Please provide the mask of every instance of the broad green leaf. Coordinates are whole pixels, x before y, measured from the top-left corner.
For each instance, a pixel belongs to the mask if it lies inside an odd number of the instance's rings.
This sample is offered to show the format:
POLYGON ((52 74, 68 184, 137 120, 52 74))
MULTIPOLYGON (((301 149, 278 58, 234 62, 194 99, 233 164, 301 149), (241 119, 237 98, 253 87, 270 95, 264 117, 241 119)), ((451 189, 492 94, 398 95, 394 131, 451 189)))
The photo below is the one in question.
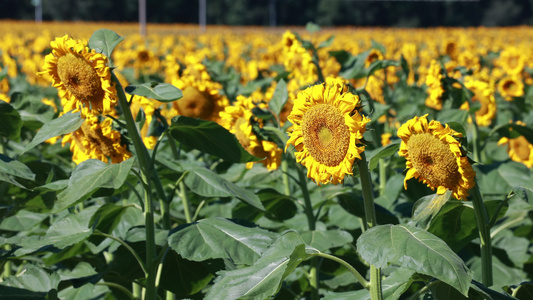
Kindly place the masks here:
POLYGON ((451 198, 452 192, 451 190, 446 190, 445 194, 441 195, 435 194, 429 195, 420 199, 415 203, 412 221, 420 227, 427 229, 431 219, 434 217, 447 202, 451 198))
POLYGON ((288 92, 286 82, 282 79, 280 79, 277 84, 274 93, 270 102, 269 103, 269 107, 273 114, 279 118, 279 115, 282 110, 288 99, 288 92))
POLYGON ((445 242, 428 232, 418 228, 405 225, 379 225, 368 230, 361 235, 357 242, 357 249, 362 258, 369 263, 374 265, 379 268, 383 268, 390 264, 395 264, 422 274, 429 275, 449 284, 465 295, 467 295, 473 274, 467 267, 460 257, 447 246, 445 242), (380 248, 380 252, 375 250, 380 248))
POLYGON ((16 110, 8 103, 0 100, 0 120, 2 120, 2 126, 0 126, 0 136, 6 137, 7 139, 16 141, 20 141, 20 134, 22 126, 22 122, 21 117, 18 111, 16 110))
POLYGON ((377 42, 373 39, 371 41, 371 46, 372 48, 377 50, 383 54, 384 56, 386 53, 386 47, 381 44, 377 42))
POLYGON ((182 91, 176 87, 172 85, 167 83, 150 82, 137 85, 131 85, 126 87, 125 91, 130 94, 133 95, 141 96, 157 100, 161 102, 171 102, 179 99, 183 97, 182 91))
POLYGON ((251 266, 229 271, 220 271, 213 285, 204 299, 223 299, 227 300, 238 299, 266 299, 278 292, 283 280, 300 262, 309 257, 306 251, 304 242, 297 233, 290 231, 279 237, 263 255, 262 257, 251 266))
POLYGON ((92 234, 92 230, 84 223, 78 215, 74 214, 69 214, 64 217, 57 220, 50 226, 47 232, 44 236, 31 236, 23 238, 19 245, 23 248, 17 250, 14 254, 18 256, 36 251, 37 250, 46 246, 52 246, 58 249, 63 249, 86 239, 92 234))
MULTIPOLYGON (((456 131, 460 132, 461 128, 464 132, 464 128, 462 125, 457 127, 457 128, 451 126, 456 126, 457 123, 461 124, 462 123, 466 121, 468 116, 468 111, 459 109, 447 109, 440 112, 439 112, 437 120, 444 124, 448 124, 453 129, 456 131)), ((466 137, 466 134, 462 136, 466 137)))
POLYGON ((197 194, 206 197, 235 197, 256 208, 264 211, 265 209, 258 197, 254 193, 234 184, 215 173, 205 168, 191 168, 184 181, 187 187, 197 194))
POLYGON ((113 31, 106 29, 99 29, 93 33, 88 42, 89 47, 97 52, 101 53, 110 58, 112 53, 114 49, 124 38, 113 31))
POLYGON ((533 181, 531 177, 531 173, 529 169, 525 165, 515 162, 510 161, 499 166, 497 170, 503 180, 511 187, 515 187, 519 186, 530 189, 533 189, 533 181))
POLYGON ((50 290, 57 289, 60 281, 60 277, 56 273, 47 271, 35 265, 31 264, 25 264, 21 269, 15 277, 15 275, 4 278, 2 285, 28 290, 34 292, 41 292, 48 293, 50 290))
POLYGON ((367 73, 367 77, 373 75, 376 71, 388 68, 389 67, 393 66, 397 67, 400 66, 400 62, 395 60, 380 60, 372 62, 368 69, 367 73))
POLYGON ((165 257, 163 264, 159 286, 160 289, 169 291, 174 294, 176 299, 186 299, 191 298, 192 295, 198 296, 203 289, 213 280, 214 276, 215 270, 220 270, 223 266, 221 260, 210 260, 207 262, 201 262, 191 261, 183 258, 174 251, 169 251, 165 257))
POLYGON ((99 160, 91 159, 83 162, 76 167, 70 178, 68 187, 57 195, 58 198, 53 209, 52 213, 56 213, 68 208, 85 199, 100 188, 110 188, 117 189, 121 187, 129 174, 134 162, 133 157, 118 164, 113 164, 109 165, 99 160))
MULTIPOLYGON (((510 293, 514 293, 515 297, 518 299, 529 299, 533 297, 533 283, 531 282, 523 282, 517 286, 513 286, 512 291, 509 286, 503 288, 506 290, 510 293)), ((508 299, 515 299, 510 297, 509 297, 508 299)))
MULTIPOLYGON (((514 267, 508 265, 500 260, 497 255, 493 255, 492 259, 493 281, 493 287, 500 287, 517 284, 523 281, 527 276, 525 272, 521 269, 514 267)), ((481 264, 481 260, 479 256, 474 256, 467 262, 470 268, 474 273, 474 279, 481 282, 481 271, 482 267, 481 264)))
MULTIPOLYGON (((428 231, 442 239, 455 251, 459 251, 466 245, 475 238, 478 237, 478 233, 475 213, 471 202, 453 200, 449 200, 441 209, 435 217, 434 216, 429 225, 428 231)), ((501 204, 502 200, 492 200, 483 202, 489 213, 489 218, 492 218, 497 208, 501 204)), ((500 212, 497 219, 499 219, 504 216, 507 210, 507 206, 505 206, 500 212)))
MULTIPOLYGON (((394 271, 382 281, 382 291, 383 299, 390 300, 395 300, 399 299, 402 294, 407 290, 412 282, 413 271, 401 268, 394 271)), ((351 300, 355 299, 360 300, 371 300, 370 294, 368 290, 364 289, 359 289, 361 290, 340 293, 330 292, 326 294, 323 300, 351 300)))
POLYGON ((61 290, 58 294, 59 299, 79 300, 94 299, 104 299, 105 294, 109 293, 109 287, 101 285, 96 285, 88 283, 78 288, 75 288, 71 286, 61 290))
POLYGON ((117 225, 121 223, 121 218, 128 208, 132 208, 128 206, 123 206, 117 205, 110 203, 106 203, 100 207, 92 217, 89 223, 91 224, 95 224, 95 228, 105 233, 110 233, 117 225))
POLYGON ((48 217, 48 215, 39 213, 32 212, 25 210, 20 210, 17 214, 6 218, 1 221, 0 226, 0 230, 11 231, 24 231, 29 230, 35 226, 39 224, 48 217))
POLYGON ((258 220, 261 216, 265 216, 269 219, 281 221, 290 219, 290 218, 294 217, 298 210, 296 205, 294 199, 289 196, 282 194, 270 188, 260 190, 256 193, 259 197, 266 211, 256 210, 252 210, 247 204, 238 205, 233 211, 232 217, 242 219, 249 220, 254 222, 258 220))
POLYGON ((518 125, 519 124, 504 124, 506 125, 501 125, 496 127, 491 131, 489 135, 493 135, 497 132, 501 137, 516 138, 520 136, 524 136, 527 140, 529 143, 533 144, 533 131, 530 127, 518 125))
POLYGON ((400 146, 400 143, 394 143, 388 145, 384 147, 377 153, 373 156, 369 158, 369 162, 368 167, 369 165, 369 170, 371 171, 375 168, 376 168, 379 162, 379 159, 389 157, 395 154, 398 150, 400 146))
POLYGON ((340 230, 334 230, 320 231, 314 230, 316 231, 308 231, 301 234, 302 239, 310 246, 317 249, 322 252, 325 252, 331 248, 339 247, 345 245, 349 244, 353 242, 353 238, 351 234, 346 231, 340 230))
POLYGON ((329 37, 329 38, 324 41, 323 41, 318 45, 317 50, 323 48, 331 46, 332 42, 333 43, 335 35, 334 37, 333 35, 329 37))
POLYGON ((249 265, 253 264, 270 245, 274 242, 277 235, 268 231, 255 227, 244 226, 227 219, 219 218, 210 218, 180 227, 172 234, 168 238, 169 245, 173 249, 185 259, 196 261, 200 261, 217 258, 224 258, 229 259, 236 264, 242 264, 249 265))
POLYGON ((21 162, 14 160, 7 156, 0 154, 0 174, 5 174, 9 176, 14 176, 33 181, 36 175, 31 171, 31 169, 21 162))
POLYGON ((62 281, 73 279, 86 277, 91 276, 97 274, 97 273, 91 265, 87 262, 80 262, 71 270, 62 269, 58 270, 58 273, 62 281))
POLYGON ((84 121, 84 119, 80 117, 80 113, 78 111, 77 113, 67 112, 61 116, 46 123, 43 126, 37 133, 33 139, 24 149, 21 154, 33 148, 43 142, 51 138, 70 133, 76 130, 81 126, 84 121))
MULTIPOLYGON (((341 207, 351 214, 361 218, 365 218, 364 211, 364 202, 362 196, 358 196, 353 193, 344 193, 336 196, 341 207)), ((378 224, 398 224, 399 222, 398 218, 386 209, 381 206, 376 204, 375 209, 377 221, 378 224)))
POLYGON ((219 157, 230 162, 243 163, 263 160, 265 158, 259 158, 252 155, 245 150, 235 136, 218 124, 214 122, 190 118, 183 116, 178 116, 173 118, 169 129, 172 136, 184 146, 190 149, 196 149, 219 157))

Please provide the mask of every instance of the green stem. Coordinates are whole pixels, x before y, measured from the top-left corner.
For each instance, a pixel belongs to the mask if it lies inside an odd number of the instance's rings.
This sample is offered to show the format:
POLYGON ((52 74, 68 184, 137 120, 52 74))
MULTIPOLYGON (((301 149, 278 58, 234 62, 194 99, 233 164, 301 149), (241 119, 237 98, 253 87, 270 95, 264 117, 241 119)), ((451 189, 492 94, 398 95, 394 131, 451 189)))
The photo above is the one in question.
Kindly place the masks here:
POLYGON ((379 161, 379 190, 380 196, 384 195, 385 191, 387 178, 386 174, 386 170, 387 164, 383 158, 380 158, 379 161))
POLYGON ((187 224, 188 223, 192 223, 190 204, 187 194, 187 188, 182 180, 179 183, 179 188, 180 196, 184 208, 184 212, 187 224))
MULTIPOLYGON (((305 205, 304 209, 306 214, 310 231, 314 231, 316 228, 316 220, 314 215, 309 193, 307 186, 307 180, 303 172, 302 167, 298 165, 296 169, 298 173, 299 179, 299 184, 302 191, 303 196, 305 205)), ((313 300, 319 300, 319 279, 317 267, 318 265, 318 257, 316 257, 311 259, 311 268, 309 274, 309 278, 312 291, 311 295, 313 300)))
POLYGON ((287 159, 283 159, 281 163, 282 174, 282 178, 283 182, 284 190, 285 195, 290 196, 290 189, 288 171, 288 161, 287 159))
POLYGON ((119 238, 116 237, 102 232, 97 230, 92 234, 102 236, 116 241, 126 248, 134 257, 138 262, 145 275, 147 274, 147 271, 145 266, 142 260, 136 251, 124 241, 119 238))
MULTIPOLYGON (((11 262, 8 258, 5 262, 4 267, 1 278, 5 278, 11 276, 11 262)), ((4 247, 4 248, 8 253, 11 249, 12 251, 12 247, 11 244, 6 244, 4 247)))
MULTIPOLYGON (((365 229, 371 228, 377 225, 377 220, 375 212, 374 204, 373 191, 370 172, 369 171, 366 159, 365 153, 361 152, 361 160, 357 160, 358 168, 359 166, 361 185, 363 194, 365 217, 365 229)), ((372 300, 382 300, 382 293, 381 270, 373 265, 370 265, 370 294, 372 300)))
POLYGON ((117 289, 121 291, 128 296, 128 298, 133 300, 136 299, 137 299, 129 290, 121 285, 115 283, 109 282, 99 282, 94 285, 99 285, 111 287, 117 289))
POLYGON ((364 277, 352 266, 347 262, 335 256, 327 254, 320 252, 315 253, 311 254, 311 256, 315 256, 322 257, 327 259, 332 260, 340 264, 346 268, 355 276, 358 281, 365 289, 369 289, 370 285, 368 281, 366 281, 364 277))
POLYGON ((485 206, 477 183, 476 182, 476 186, 470 190, 472 193, 472 200, 475 213, 478 230, 479 231, 481 252, 482 270, 482 282, 485 286, 489 287, 493 285, 492 262, 492 251, 489 219, 487 210, 485 206))
POLYGON ((149 154, 144 144, 137 128, 133 117, 124 91, 119 81, 112 71, 112 78, 116 85, 117 94, 125 121, 129 136, 134 146, 141 171, 141 175, 145 191, 144 196, 145 200, 144 205, 146 240, 146 290, 145 299, 150 300, 155 300, 157 296, 155 287, 156 265, 153 263, 156 256, 155 231, 155 225, 151 186, 153 165, 151 162, 149 154))

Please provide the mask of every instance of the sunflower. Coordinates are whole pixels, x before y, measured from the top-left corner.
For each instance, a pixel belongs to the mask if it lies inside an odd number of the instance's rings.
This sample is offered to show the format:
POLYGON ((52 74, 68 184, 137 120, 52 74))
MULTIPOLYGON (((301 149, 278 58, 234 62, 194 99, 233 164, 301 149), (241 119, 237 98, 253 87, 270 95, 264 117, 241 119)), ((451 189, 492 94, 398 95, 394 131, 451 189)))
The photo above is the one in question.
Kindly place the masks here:
POLYGON ((287 143, 286 149, 291 143, 296 149, 295 157, 297 161, 308 169, 307 176, 320 185, 330 183, 337 184, 342 182, 346 174, 352 174, 352 167, 356 158, 361 159, 360 153, 365 149, 361 141, 366 130, 366 124, 371 120, 360 114, 361 105, 359 97, 348 92, 348 88, 342 79, 328 77, 325 83, 312 86, 298 93, 288 119, 293 125, 293 130, 287 143))
POLYGON ((73 40, 66 35, 58 38, 51 42, 52 52, 45 57, 44 71, 38 73, 51 75, 53 84, 58 90, 60 98, 65 98, 71 102, 68 108, 72 108, 76 111, 80 111, 84 117, 89 115, 108 114, 117 103, 116 89, 111 80, 111 73, 108 63, 108 58, 102 54, 97 53, 79 41, 73 40))
MULTIPOLYGON (((281 162, 281 158, 282 150, 278 147, 276 143, 270 141, 259 139, 257 135, 253 132, 253 127, 250 120, 254 120, 261 126, 260 120, 256 120, 252 114, 252 110, 256 105, 250 97, 246 97, 239 95, 236 102, 232 106, 228 106, 220 114, 220 124, 234 134, 240 143, 248 152, 257 157, 266 158, 260 162, 269 170, 276 170, 279 166, 281 162)), ((250 162, 245 166, 249 169, 253 167, 254 162, 250 162)))
POLYGON ((444 92, 443 86, 441 81, 443 76, 441 73, 441 68, 440 64, 436 60, 432 60, 429 68, 427 76, 425 82, 428 87, 427 89, 428 97, 426 98, 425 105, 431 108, 438 110, 442 110, 442 96, 444 92))
MULTIPOLYGON (((515 138, 511 138, 503 137, 498 141, 498 145, 508 145, 507 151, 510 158, 514 161, 521 163, 525 165, 529 168, 533 167, 533 146, 524 136, 520 135, 519 137, 515 138)), ((516 122, 517 125, 526 126, 525 122, 519 121, 516 122)))
POLYGON ((522 81, 519 77, 515 76, 506 76, 499 81, 498 86, 498 91, 506 101, 512 101, 514 97, 520 97, 524 95, 524 85, 522 81))
POLYGON ((399 155, 406 158, 406 166, 408 170, 404 182, 404 188, 407 188, 407 181, 413 177, 424 183, 433 190, 437 189, 437 194, 442 194, 448 189, 452 191, 455 198, 464 200, 468 195, 468 190, 476 185, 474 180, 475 174, 471 165, 461 149, 461 144, 456 140, 463 135, 453 130, 446 125, 446 128, 439 122, 434 120, 428 123, 427 114, 421 117, 415 117, 404 124, 398 129, 398 137, 402 140, 399 151, 399 155))
POLYGON ((104 162, 111 160, 111 163, 119 163, 126 160, 132 156, 125 145, 122 143, 121 134, 117 131, 112 129, 112 118, 106 118, 103 122, 99 122, 99 117, 88 115, 84 122, 78 130, 64 136, 62 142, 62 146, 70 142, 70 149, 73 155, 72 160, 77 164, 89 159, 98 159, 104 162))
MULTIPOLYGON (((497 109, 496 102, 494 95, 494 84, 479 80, 468 77, 465 81, 465 87, 472 91, 474 94, 472 98, 472 102, 478 102, 481 104, 481 108, 475 112, 477 124, 481 126, 489 126, 494 118, 495 118, 497 109)), ((461 105, 460 109, 469 110, 469 102, 465 102, 461 105)), ((469 122, 473 122, 470 116, 469 118, 469 122)))

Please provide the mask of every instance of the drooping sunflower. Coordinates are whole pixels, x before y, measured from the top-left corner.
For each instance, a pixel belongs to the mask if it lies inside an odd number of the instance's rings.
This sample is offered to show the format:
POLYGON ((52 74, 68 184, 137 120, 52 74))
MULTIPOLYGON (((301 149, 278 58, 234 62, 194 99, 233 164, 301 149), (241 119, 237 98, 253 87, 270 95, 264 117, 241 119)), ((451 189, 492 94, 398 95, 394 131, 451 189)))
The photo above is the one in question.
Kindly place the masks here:
POLYGON ((122 142, 120 133, 112 128, 112 118, 107 118, 101 123, 96 115, 88 115, 84 122, 78 130, 64 136, 62 140, 62 146, 70 142, 70 150, 73 154, 72 159, 77 165, 88 159, 98 159, 104 162, 119 163, 133 156, 122 142))
POLYGON ((111 80, 111 73, 108 63, 108 59, 105 55, 98 53, 90 49, 80 41, 73 40, 66 35, 58 38, 51 42, 52 52, 45 57, 44 71, 38 73, 51 75, 52 81, 52 85, 58 89, 60 98, 64 98, 69 100, 69 106, 65 107, 65 111, 72 109, 76 111, 81 111, 83 116, 105 114, 110 112, 117 102, 116 89, 111 80))
MULTIPOLYGON (((510 158, 514 161, 521 163, 525 165, 529 168, 533 167, 533 146, 524 136, 520 135, 520 136, 516 138, 512 138, 504 137, 498 141, 498 145, 508 145, 507 151, 510 158)), ((520 121, 516 121, 516 125, 527 126, 524 122, 520 121)))
POLYGON ((366 124, 371 120, 360 114, 361 105, 359 97, 349 92, 347 87, 342 79, 328 77, 325 83, 312 86, 298 93, 288 119, 293 125, 293 130, 290 135, 286 148, 292 144, 296 150, 295 156, 297 161, 308 169, 307 176, 320 185, 330 183, 336 184, 342 183, 346 174, 352 174, 352 167, 355 159, 361 159, 360 155, 365 148, 361 141, 366 130, 366 124))
POLYGON ((406 164, 407 172, 404 182, 404 188, 407 188, 407 181, 413 177, 424 183, 433 190, 437 189, 437 194, 443 194, 447 189, 451 190, 455 198, 464 200, 469 194, 468 190, 475 186, 475 173, 466 155, 464 155, 459 142, 456 138, 462 137, 461 133, 455 131, 447 126, 443 126, 440 122, 433 120, 428 123, 427 114, 421 117, 416 116, 401 126, 398 130, 398 137, 402 140, 398 154, 406 158, 406 164))

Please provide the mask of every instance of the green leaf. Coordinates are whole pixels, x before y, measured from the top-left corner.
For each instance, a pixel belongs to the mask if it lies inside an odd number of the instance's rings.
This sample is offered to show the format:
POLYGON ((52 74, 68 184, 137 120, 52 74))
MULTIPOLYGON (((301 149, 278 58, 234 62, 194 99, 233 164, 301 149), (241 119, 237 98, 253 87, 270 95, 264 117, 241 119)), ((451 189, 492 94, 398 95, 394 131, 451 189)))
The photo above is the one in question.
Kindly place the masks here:
POLYGON ((406 225, 379 225, 368 230, 361 235, 357 242, 357 249, 362 258, 369 263, 374 265, 379 268, 383 268, 390 264, 395 264, 422 274, 429 275, 449 284, 454 287, 464 295, 467 295, 472 278, 472 271, 470 271, 460 257, 449 248, 444 241, 424 230, 406 225), (380 248, 380 252, 375 250, 380 248))
POLYGON ((369 170, 371 171, 375 168, 376 168, 379 162, 379 159, 389 157, 395 154, 398 150, 400 146, 400 143, 393 143, 384 147, 377 153, 373 156, 369 158, 369 170))
POLYGON ((131 158, 118 164, 107 164, 101 161, 93 159, 87 160, 78 165, 70 177, 68 187, 57 195, 58 198, 51 213, 56 213, 72 206, 88 197, 99 188, 110 188, 117 189, 121 187, 129 174, 135 159, 131 158))
POLYGON ((503 180, 505 182, 511 187, 518 187, 518 186, 526 188, 530 190, 533 189, 533 182, 531 177, 529 168, 522 164, 515 162, 511 162, 502 164, 498 167, 497 171, 503 180))
POLYGON ((17 214, 6 218, 0 223, 0 230, 11 231, 26 231, 31 229, 42 222, 42 221, 48 217, 48 215, 39 213, 32 212, 25 210, 20 210, 17 214))
POLYGON ((58 273, 62 281, 86 277, 94 275, 98 274, 97 273, 91 265, 87 262, 79 262, 72 270, 68 270, 62 269, 58 270, 58 273))
POLYGON ((111 233, 117 225, 118 226, 121 222, 121 218, 122 216, 130 206, 124 206, 116 205, 111 203, 107 203, 98 208, 98 209, 91 218, 89 224, 95 224, 95 228, 105 233, 111 233))
POLYGON ((55 273, 51 273, 35 265, 31 264, 25 264, 21 269, 16 276, 10 276, 4 279, 2 285, 12 287, 28 290, 34 292, 41 292, 48 293, 50 290, 57 289, 60 281, 60 277, 55 273))
POLYGON ((46 297, 47 293, 45 292, 34 292, 27 289, 12 287, 3 285, 3 283, 0 283, 0 295, 2 295, 2 298, 6 299, 10 299, 39 300, 43 300, 47 299, 46 297))
POLYGON ((46 246, 52 246, 58 249, 63 249, 86 239, 92 234, 92 230, 87 226, 77 214, 69 214, 64 217, 57 220, 50 226, 47 232, 44 236, 34 236, 24 237, 19 244, 22 248, 15 251, 15 255, 18 256, 34 252, 46 246))
POLYGON ((371 42, 371 46, 372 48, 377 50, 383 54, 384 56, 386 53, 386 47, 372 39, 371 42))
POLYGON ((251 266, 229 271, 222 271, 217 273, 218 277, 204 299, 223 299, 227 300, 236 299, 266 299, 278 292, 281 286, 283 279, 287 277, 301 261, 309 257, 306 251, 304 242, 297 233, 290 231, 279 237, 255 264, 251 266))
POLYGON ((395 60, 380 60, 372 62, 367 71, 367 76, 373 75, 376 71, 380 70, 385 69, 391 66, 396 66, 396 67, 400 66, 400 62, 395 60))
MULTIPOLYGON (((522 282, 517 286, 513 286, 513 288, 511 291, 510 287, 504 287, 504 290, 506 290, 510 293, 514 293, 512 294, 518 299, 531 299, 533 296, 533 283, 531 282, 522 282)), ((510 297, 509 297, 508 299, 515 299, 510 297)))
POLYGON ((70 133, 78 129, 82 124, 85 120, 81 118, 79 112, 76 113, 68 112, 61 116, 46 123, 43 126, 37 133, 33 139, 24 149, 21 154, 33 148, 39 144, 51 138, 70 133))
POLYGON ((256 208, 264 211, 265 209, 258 197, 254 193, 244 189, 244 188, 238 186, 223 178, 219 175, 205 168, 192 168, 188 171, 191 172, 186 176, 184 181, 188 188, 197 194, 206 197, 235 197, 256 208))
POLYGON ((263 160, 265 158, 259 158, 252 155, 245 150, 235 136, 218 124, 214 122, 191 118, 183 116, 178 116, 173 118, 169 129, 172 136, 183 145, 191 149, 196 149, 219 157, 230 162, 241 163, 251 162, 263 160))
POLYGON ((110 58, 112 53, 114 49, 125 37, 120 36, 113 31, 106 29, 99 29, 93 33, 89 40, 88 44, 90 48, 95 50, 97 52, 101 53, 110 58))
POLYGON ((274 93, 270 102, 269 103, 269 108, 273 113, 279 120, 279 115, 282 110, 288 99, 288 92, 286 82, 282 79, 280 79, 277 84, 274 93))
POLYGON ((0 174, 4 174, 18 177, 29 180, 34 181, 36 176, 31 170, 31 169, 24 164, 16 160, 14 160, 0 153, 0 174))
POLYGON ((157 100, 166 103, 174 101, 179 99, 183 97, 182 91, 176 87, 172 85, 167 83, 150 82, 137 85, 131 85, 126 87, 125 90, 128 94, 134 95, 141 96, 157 100))
POLYGON ((95 285, 88 283, 78 288, 75 288, 71 286, 61 290, 58 294, 59 299, 79 300, 94 299, 105 299, 105 294, 109 293, 109 289, 107 286, 99 285, 95 285))
POLYGON ((331 44, 332 44, 334 40, 334 36, 330 36, 328 39, 322 42, 318 45, 317 50, 323 48, 331 46, 331 44))
POLYGON ((193 261, 200 261, 217 258, 224 258, 229 259, 236 264, 252 265, 273 242, 278 235, 256 227, 244 226, 227 219, 219 218, 210 218, 193 223, 178 227, 176 232, 170 235, 168 239, 169 246, 184 258, 193 261))
POLYGON ((414 211, 412 221, 420 227, 427 229, 428 226, 431 220, 440 210, 447 202, 451 198, 452 190, 446 190, 445 194, 442 195, 434 194, 426 196, 416 202, 414 206, 414 211))
MULTIPOLYGON (((402 294, 407 290, 412 282, 413 271, 401 268, 399 268, 394 271, 382 281, 382 291, 383 299, 390 300, 395 300, 399 299, 402 294)), ((322 300, 351 300, 355 299, 360 300, 371 300, 371 297, 369 291, 364 289, 348 292, 340 293, 328 292, 322 300)))
POLYGON ((22 126, 22 122, 21 117, 18 111, 16 110, 8 103, 0 100, 0 118, 2 121, 2 125, 0 128, 0 136, 3 136, 10 140, 19 141, 20 139, 20 134, 22 126))
POLYGON ((339 247, 353 242, 353 238, 351 234, 346 231, 342 230, 335 230, 319 231, 315 230, 302 233, 301 236, 306 243, 308 245, 319 250, 319 251, 324 252, 332 248, 339 247))

